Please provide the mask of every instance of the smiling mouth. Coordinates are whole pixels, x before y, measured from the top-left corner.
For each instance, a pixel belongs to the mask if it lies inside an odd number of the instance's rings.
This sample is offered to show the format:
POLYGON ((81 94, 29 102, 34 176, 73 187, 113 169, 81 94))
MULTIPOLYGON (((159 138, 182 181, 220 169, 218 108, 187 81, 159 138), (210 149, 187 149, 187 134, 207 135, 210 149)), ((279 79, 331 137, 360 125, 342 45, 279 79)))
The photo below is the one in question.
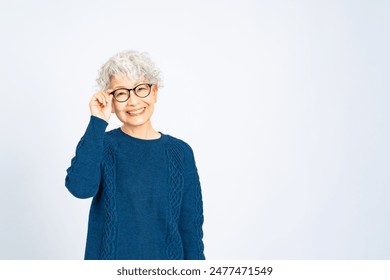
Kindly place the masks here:
POLYGON ((129 111, 127 111, 128 114, 132 116, 140 115, 141 114, 145 111, 145 107, 142 108, 137 110, 129 111))

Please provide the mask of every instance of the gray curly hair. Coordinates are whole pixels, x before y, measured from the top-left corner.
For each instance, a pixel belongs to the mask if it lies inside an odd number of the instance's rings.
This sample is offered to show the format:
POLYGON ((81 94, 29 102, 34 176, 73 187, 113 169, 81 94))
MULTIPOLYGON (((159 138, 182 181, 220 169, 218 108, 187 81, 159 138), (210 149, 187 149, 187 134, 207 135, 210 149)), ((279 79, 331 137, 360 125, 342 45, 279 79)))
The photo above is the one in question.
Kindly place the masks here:
POLYGON ((160 87, 162 87, 163 83, 161 75, 161 71, 156 66, 147 53, 132 50, 128 51, 123 51, 116 54, 109 59, 100 69, 98 77, 96 81, 101 90, 105 90, 109 88, 110 84, 110 78, 117 76, 122 76, 124 75, 131 80, 136 81, 140 79, 144 79, 150 83, 156 84, 160 87))

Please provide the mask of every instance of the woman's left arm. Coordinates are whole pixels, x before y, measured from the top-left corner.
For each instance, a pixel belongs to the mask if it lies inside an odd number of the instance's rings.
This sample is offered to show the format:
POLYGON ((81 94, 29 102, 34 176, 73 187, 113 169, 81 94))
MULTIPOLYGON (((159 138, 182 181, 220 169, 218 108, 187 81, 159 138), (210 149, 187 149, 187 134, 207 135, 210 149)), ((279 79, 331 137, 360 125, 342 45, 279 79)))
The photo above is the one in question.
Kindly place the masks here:
POLYGON ((192 150, 190 150, 186 159, 185 170, 184 186, 182 204, 181 208, 179 228, 183 243, 184 259, 195 260, 204 260, 205 258, 204 254, 203 233, 202 227, 204 219, 203 212, 203 203, 200 182, 192 150))

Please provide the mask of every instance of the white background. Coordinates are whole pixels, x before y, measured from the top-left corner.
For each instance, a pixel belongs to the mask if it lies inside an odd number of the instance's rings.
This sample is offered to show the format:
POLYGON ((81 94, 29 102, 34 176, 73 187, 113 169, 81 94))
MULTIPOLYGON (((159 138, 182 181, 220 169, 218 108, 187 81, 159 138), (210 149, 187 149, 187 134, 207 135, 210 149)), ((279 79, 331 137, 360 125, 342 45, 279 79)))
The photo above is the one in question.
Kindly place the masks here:
MULTIPOLYGON (((187 141, 194 149, 203 190, 205 220, 204 229, 205 254, 208 259, 390 259, 390 210, 389 129, 390 1, 198 1, 3 1, 0 5, 1 156, 0 161, 0 259, 83 259, 90 201, 73 198, 64 185, 66 170, 89 120, 88 102, 95 89, 95 81, 99 67, 111 56, 120 50, 133 49, 148 52, 164 73, 165 87, 161 89, 153 122, 156 129, 187 141)), ((117 127, 120 123, 113 117, 109 129, 117 127)))

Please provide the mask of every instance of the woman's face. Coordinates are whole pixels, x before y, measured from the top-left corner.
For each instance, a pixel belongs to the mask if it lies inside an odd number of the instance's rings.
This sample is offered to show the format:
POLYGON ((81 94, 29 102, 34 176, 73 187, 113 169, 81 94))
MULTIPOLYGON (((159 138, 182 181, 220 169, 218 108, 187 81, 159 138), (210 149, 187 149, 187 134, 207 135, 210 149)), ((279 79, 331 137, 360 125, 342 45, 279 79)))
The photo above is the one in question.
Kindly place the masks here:
MULTIPOLYGON (((131 90, 130 97, 127 101, 123 102, 119 102, 113 99, 113 111, 117 116, 120 121, 126 126, 134 127, 146 125, 150 125, 150 119, 154 111, 154 104, 156 103, 158 90, 157 85, 153 85, 150 93, 146 98, 141 98, 135 95, 134 91, 131 90)), ((124 88, 131 89, 142 83, 148 82, 143 80, 136 81, 132 81, 125 76, 117 76, 110 79, 110 89, 115 90, 119 88, 124 88)))

